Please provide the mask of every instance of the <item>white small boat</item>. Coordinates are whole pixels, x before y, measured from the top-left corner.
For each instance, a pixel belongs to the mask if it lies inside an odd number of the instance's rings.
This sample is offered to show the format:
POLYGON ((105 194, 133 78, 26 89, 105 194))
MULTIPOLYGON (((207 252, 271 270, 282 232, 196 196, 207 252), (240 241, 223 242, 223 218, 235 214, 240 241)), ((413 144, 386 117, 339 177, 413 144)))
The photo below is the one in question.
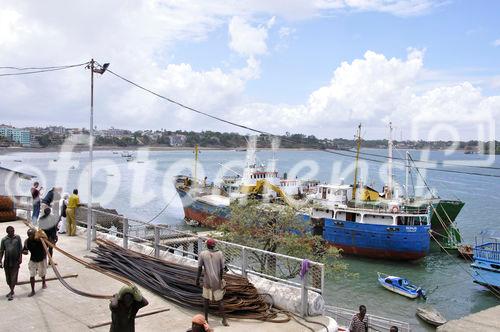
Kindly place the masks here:
POLYGON ((435 308, 429 307, 418 307, 416 313, 419 318, 430 324, 434 326, 440 326, 446 323, 447 321, 442 314, 438 312, 435 308))

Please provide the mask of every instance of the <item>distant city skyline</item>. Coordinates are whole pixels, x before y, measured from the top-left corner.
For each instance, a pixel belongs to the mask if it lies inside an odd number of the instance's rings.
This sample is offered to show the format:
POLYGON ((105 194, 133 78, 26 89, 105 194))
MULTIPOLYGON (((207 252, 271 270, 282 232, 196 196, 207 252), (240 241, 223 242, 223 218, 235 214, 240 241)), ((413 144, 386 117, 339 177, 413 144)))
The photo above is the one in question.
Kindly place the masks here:
MULTIPOLYGON (((73 1, 70 7, 59 1, 27 4, 6 0, 0 10, 0 66, 49 66, 81 63, 93 57, 101 63, 110 62, 110 69, 163 95, 205 112, 278 135, 291 132, 330 138, 352 138, 358 123, 364 123, 364 137, 375 139, 388 137, 387 123, 392 120, 397 138, 402 131, 404 139, 489 140, 499 137, 500 95, 500 25, 497 15, 500 10, 500 2, 468 1, 399 0, 383 1, 261 1, 237 2, 217 1, 190 3, 165 1, 124 3, 120 1, 108 1, 89 6, 87 1, 73 1)), ((88 127, 89 107, 89 71, 79 67, 68 70, 32 75, 0 77, 0 110, 3 122, 18 126, 44 126, 55 123, 67 127, 88 127)), ((95 77, 95 124, 100 128, 113 127, 134 130, 154 129, 237 132, 244 131, 174 106, 118 79, 110 73, 95 77)), ((16 72, 3 67, 0 74, 16 72)))

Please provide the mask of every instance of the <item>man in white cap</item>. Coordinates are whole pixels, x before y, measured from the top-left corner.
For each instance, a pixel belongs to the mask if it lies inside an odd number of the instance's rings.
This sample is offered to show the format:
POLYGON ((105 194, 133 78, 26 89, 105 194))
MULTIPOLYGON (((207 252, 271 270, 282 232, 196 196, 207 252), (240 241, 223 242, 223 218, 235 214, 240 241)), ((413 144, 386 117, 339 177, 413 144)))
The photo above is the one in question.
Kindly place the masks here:
POLYGON ((59 210, 60 214, 58 228, 58 233, 61 234, 65 234, 67 230, 66 219, 66 211, 68 203, 69 194, 65 192, 59 201, 59 210))

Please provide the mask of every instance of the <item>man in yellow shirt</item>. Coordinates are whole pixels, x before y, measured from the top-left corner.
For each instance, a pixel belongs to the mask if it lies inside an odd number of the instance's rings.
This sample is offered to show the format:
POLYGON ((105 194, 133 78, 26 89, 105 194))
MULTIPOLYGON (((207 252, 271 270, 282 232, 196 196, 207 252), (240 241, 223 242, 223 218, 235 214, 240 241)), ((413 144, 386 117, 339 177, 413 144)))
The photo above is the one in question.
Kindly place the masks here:
POLYGON ((79 205, 80 204, 79 200, 78 191, 77 189, 73 189, 73 194, 69 197, 66 211, 67 223, 68 223, 67 227, 68 235, 71 236, 75 236, 76 234, 76 209, 79 205))

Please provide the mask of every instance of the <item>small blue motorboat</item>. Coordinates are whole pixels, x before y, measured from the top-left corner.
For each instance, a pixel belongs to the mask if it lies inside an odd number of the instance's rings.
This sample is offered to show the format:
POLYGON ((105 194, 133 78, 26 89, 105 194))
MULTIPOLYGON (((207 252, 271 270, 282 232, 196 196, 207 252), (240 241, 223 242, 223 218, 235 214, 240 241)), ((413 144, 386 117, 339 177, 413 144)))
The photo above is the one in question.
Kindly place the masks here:
POLYGON ((413 299, 420 297, 426 299, 425 292, 422 288, 417 286, 410 283, 407 279, 395 276, 392 276, 377 272, 378 276, 378 280, 381 285, 385 288, 391 291, 406 297, 413 299))

